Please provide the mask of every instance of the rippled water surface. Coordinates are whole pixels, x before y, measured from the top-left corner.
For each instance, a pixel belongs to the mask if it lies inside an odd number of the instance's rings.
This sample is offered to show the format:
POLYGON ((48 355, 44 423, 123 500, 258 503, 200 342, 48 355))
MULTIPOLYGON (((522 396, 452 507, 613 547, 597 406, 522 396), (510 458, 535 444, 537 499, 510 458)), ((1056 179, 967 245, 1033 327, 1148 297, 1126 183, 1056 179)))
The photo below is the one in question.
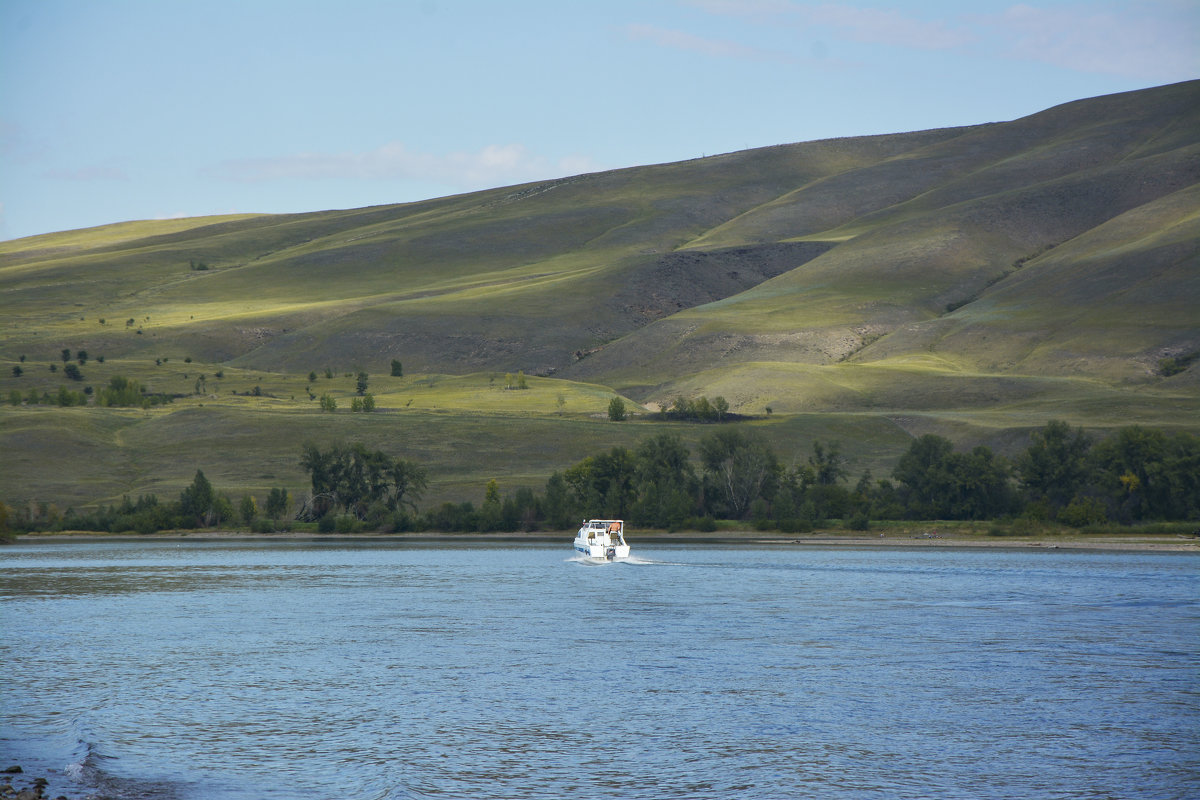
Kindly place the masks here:
POLYGON ((635 548, 636 563, 591 565, 570 559, 569 546, 424 547, 398 543, 153 541, 18 544, 0 549, 0 659, 3 663, 0 759, 50 776, 52 793, 80 797, 246 800, 253 798, 1195 798, 1200 791, 1200 557, 1176 554, 917 549, 635 548))

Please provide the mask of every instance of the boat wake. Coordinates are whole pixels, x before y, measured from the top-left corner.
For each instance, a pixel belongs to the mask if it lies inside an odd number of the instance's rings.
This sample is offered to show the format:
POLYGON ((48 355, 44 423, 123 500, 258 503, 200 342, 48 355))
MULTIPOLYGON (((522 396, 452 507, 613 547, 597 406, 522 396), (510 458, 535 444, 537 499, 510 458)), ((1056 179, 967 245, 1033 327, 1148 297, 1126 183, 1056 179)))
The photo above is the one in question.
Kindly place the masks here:
POLYGON ((628 557, 611 560, 586 556, 581 554, 577 554, 566 559, 567 563, 576 563, 589 566, 629 565, 636 566, 679 566, 674 562, 661 561, 632 555, 628 557))

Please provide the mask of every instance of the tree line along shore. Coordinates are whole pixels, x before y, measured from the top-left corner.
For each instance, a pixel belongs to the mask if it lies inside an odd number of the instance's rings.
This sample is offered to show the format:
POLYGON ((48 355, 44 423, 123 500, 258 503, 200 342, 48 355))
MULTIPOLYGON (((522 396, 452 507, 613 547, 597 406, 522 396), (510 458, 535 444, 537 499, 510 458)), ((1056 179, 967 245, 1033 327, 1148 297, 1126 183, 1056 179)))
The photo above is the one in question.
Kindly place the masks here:
POLYGON ((298 459, 311 484, 299 493, 277 486, 263 498, 216 489, 201 470, 175 500, 148 494, 91 510, 60 512, 49 503, 0 504, 0 528, 7 536, 35 532, 84 531, 111 533, 241 529, 253 533, 527 533, 567 530, 586 517, 621 518, 635 528, 708 534, 732 528, 787 535, 834 529, 859 534, 889 524, 926 520, 986 522, 994 536, 1029 535, 1048 526, 1081 531, 1157 523, 1162 532, 1191 533, 1187 523, 1200 521, 1200 437, 1137 426, 1125 427, 1100 440, 1081 429, 1055 420, 1033 434, 1030 445, 1012 460, 981 446, 959 453, 946 438, 930 434, 914 439, 888 477, 876 478, 867 471, 853 479, 837 442, 814 441, 806 462, 785 467, 762 434, 730 423, 701 438, 696 458, 675 433, 649 435, 632 448, 614 447, 552 474, 540 493, 525 487, 503 495, 496 479, 484 485, 482 502, 446 502, 423 510, 417 505, 428 483, 427 469, 416 462, 356 443, 303 447, 298 459))

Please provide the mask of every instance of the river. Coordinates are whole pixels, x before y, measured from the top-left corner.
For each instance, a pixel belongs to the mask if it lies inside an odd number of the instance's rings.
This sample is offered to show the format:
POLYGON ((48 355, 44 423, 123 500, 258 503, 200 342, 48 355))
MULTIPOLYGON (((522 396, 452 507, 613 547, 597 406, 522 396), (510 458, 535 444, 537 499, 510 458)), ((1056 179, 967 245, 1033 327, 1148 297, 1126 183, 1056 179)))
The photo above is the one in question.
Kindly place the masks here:
POLYGON ((1 761, 50 780, 50 796, 154 800, 481 798, 1196 798, 1200 794, 1200 557, 1195 554, 1050 550, 640 546, 633 536, 634 561, 596 566, 573 559, 568 545, 417 545, 402 542, 173 540, 30 542, 0 548, 1 761))

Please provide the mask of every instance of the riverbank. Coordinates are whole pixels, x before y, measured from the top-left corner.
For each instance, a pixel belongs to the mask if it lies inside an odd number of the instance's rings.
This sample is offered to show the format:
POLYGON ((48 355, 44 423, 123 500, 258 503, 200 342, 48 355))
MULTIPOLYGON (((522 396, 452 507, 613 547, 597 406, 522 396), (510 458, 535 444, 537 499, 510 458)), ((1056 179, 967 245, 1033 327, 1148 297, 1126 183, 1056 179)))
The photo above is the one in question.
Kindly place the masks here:
MULTIPOLYGON (((1200 553, 1200 538, 1194 534, 1164 533, 1092 533, 1055 531, 1028 535, 1016 535, 979 530, 965 530, 959 526, 928 525, 919 527, 903 526, 880 527, 868 532, 849 532, 842 530, 826 530, 800 534, 788 534, 775 531, 723 530, 712 532, 685 532, 649 531, 631 533, 630 542, 633 546, 662 544, 681 545, 733 545, 867 548, 881 547, 1024 548, 1123 551, 1160 551, 1200 553)), ((476 543, 503 544, 561 544, 570 540, 573 531, 520 533, 365 533, 345 534, 296 531, 273 533, 253 533, 241 531, 206 530, 163 532, 145 535, 71 531, 21 534, 15 541, 26 543, 169 540, 184 541, 332 541, 393 542, 427 545, 450 545, 476 543)))

